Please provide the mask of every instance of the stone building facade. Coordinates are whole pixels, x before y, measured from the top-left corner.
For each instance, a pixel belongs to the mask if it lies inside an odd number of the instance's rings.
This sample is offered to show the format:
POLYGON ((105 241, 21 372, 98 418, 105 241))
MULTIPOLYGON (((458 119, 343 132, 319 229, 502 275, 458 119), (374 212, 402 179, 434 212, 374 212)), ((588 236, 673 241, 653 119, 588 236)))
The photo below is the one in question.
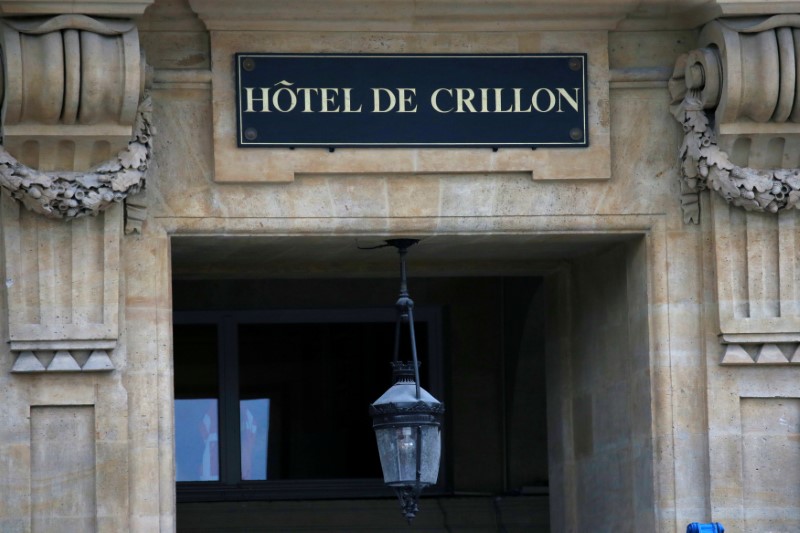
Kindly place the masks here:
MULTIPOLYGON (((417 526, 433 531, 554 531, 683 531, 689 522, 720 521, 731 531, 800 531, 800 225, 796 208, 800 191, 800 2, 762 0, 592 1, 228 0, 0 0, 2 63, 2 149, 0 153, 0 347, 0 531, 86 531, 391 531, 405 527, 393 503, 352 485, 244 484, 236 477, 225 490, 176 482, 177 389, 185 363, 204 349, 184 321, 260 320, 273 323, 275 310, 365 309, 393 303, 396 265, 392 254, 359 250, 394 237, 420 238, 409 260, 422 303, 433 309, 427 336, 443 340, 439 377, 448 411, 442 486, 423 502, 417 526), (588 148, 450 148, 238 149, 233 58, 236 52, 328 54, 470 54, 587 53, 588 148)), ((309 448, 307 458, 338 454, 309 448)))

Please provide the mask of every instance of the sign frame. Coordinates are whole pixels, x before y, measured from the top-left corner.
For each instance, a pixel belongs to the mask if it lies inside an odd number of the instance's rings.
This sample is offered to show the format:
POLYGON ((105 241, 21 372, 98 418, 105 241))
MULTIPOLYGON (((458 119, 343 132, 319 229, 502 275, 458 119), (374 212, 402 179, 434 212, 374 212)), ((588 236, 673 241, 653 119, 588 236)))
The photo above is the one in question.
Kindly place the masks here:
MULTIPOLYGON (((584 148, 589 146, 588 117, 588 81, 587 68, 588 58, 586 53, 484 54, 312 54, 290 53, 249 53, 239 52, 234 54, 236 130, 236 143, 238 148, 327 148, 332 151, 337 148, 510 148, 584 148), (524 112, 537 118, 553 111, 557 96, 558 112, 570 106, 578 116, 570 121, 565 135, 565 125, 558 122, 559 135, 556 139, 542 138, 542 130, 547 128, 549 116, 530 137, 509 140, 509 128, 487 128, 487 131, 503 131, 500 136, 475 139, 429 141, 380 139, 374 140, 360 140, 355 137, 365 134, 363 128, 354 136, 306 139, 296 138, 265 138, 261 132, 281 130, 281 124, 306 128, 300 136, 312 131, 330 131, 321 125, 326 120, 351 125, 355 108, 360 112, 366 104, 366 100, 352 104, 350 96, 357 88, 363 95, 372 90, 374 109, 363 116, 380 112, 379 118, 385 126, 379 129, 383 131, 389 130, 385 125, 390 114, 379 109, 382 97, 385 105, 392 101, 387 92, 400 91, 393 100, 399 119, 408 122, 409 114, 399 110, 398 101, 410 108, 412 102, 411 83, 404 83, 405 88, 367 88, 351 83, 349 88, 341 89, 347 96, 345 108, 339 88, 325 90, 321 97, 319 88, 303 88, 289 80, 288 76, 275 76, 263 85, 242 86, 252 80, 255 72, 264 68, 258 63, 282 63, 297 76, 306 77, 303 72, 314 69, 297 70, 302 62, 319 67, 314 72, 324 72, 331 69, 319 65, 357 65, 364 77, 374 81, 375 69, 365 70, 364 65, 392 66, 406 68, 413 63, 425 65, 435 79, 450 62, 495 72, 500 62, 541 68, 543 60, 559 67, 562 63, 573 72, 569 77, 579 81, 574 98, 561 87, 554 92, 546 84, 529 89, 531 100, 525 100, 524 87, 503 87, 468 89, 442 87, 444 98, 453 97, 453 91, 473 91, 469 93, 455 93, 459 98, 458 116, 452 113, 462 125, 467 119, 476 119, 466 128, 458 128, 462 131, 481 130, 482 120, 491 115, 503 115, 492 118, 495 126, 514 122, 524 125, 524 112), (312 108, 314 104, 348 111, 331 120, 335 113, 324 113, 312 108), (542 112, 535 99, 544 93, 544 100, 540 99, 548 109, 542 112), (462 95, 469 100, 466 112, 462 112, 464 103, 462 95), (280 104, 289 107, 293 100, 291 111, 280 109, 280 104), (312 118, 318 118, 319 123, 310 128, 312 118), (349 113, 351 122, 346 122, 341 116, 349 113), (298 103, 306 109, 306 114, 299 110, 298 103), (312 105, 311 98, 320 96, 312 105), (300 117, 290 121, 289 116, 300 117), (323 97, 329 101, 321 104, 323 97), (434 69, 429 65, 437 66, 441 69, 434 69), (272 108, 273 104, 278 106, 278 110, 272 108), (271 118, 274 127, 269 127, 271 118), (486 109, 494 106, 494 111, 486 109), (293 90, 294 100, 290 99, 293 90)), ((427 131, 423 118, 420 123, 406 129, 414 135, 416 131, 427 131)), ((512 77, 518 80, 526 75, 516 68, 512 77)), ((439 117, 426 109, 428 116, 439 117)), ((415 112, 419 107, 414 100, 415 112)), ((458 71, 458 75, 463 77, 465 73, 458 71)), ((348 128, 340 127, 339 132, 348 128)), ((448 129, 440 125, 440 130, 448 129)))

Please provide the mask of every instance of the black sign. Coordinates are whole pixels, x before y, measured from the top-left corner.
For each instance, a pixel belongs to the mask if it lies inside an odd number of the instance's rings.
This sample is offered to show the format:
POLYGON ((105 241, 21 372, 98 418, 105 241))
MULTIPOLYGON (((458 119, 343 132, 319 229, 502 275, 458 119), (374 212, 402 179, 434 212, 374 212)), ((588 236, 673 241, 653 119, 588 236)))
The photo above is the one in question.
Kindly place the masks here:
POLYGON ((586 54, 490 55, 314 55, 240 53, 235 56, 237 91, 238 145, 242 147, 484 147, 584 147, 588 145, 586 109, 586 54))

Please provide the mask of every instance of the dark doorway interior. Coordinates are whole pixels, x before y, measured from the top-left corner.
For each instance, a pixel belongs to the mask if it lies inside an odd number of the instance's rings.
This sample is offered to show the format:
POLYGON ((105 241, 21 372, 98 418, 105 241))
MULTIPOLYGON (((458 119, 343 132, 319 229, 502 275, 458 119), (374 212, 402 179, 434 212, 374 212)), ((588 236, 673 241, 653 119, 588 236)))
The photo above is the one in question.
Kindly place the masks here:
MULTIPOLYGON (((181 400, 216 399, 217 469, 208 479, 178 478, 178 531, 224 531, 226 527, 259 531, 299 530, 324 517, 320 531, 344 531, 348 524, 370 531, 407 530, 390 493, 382 486, 375 444, 366 407, 389 385, 388 363, 391 359, 397 279, 364 278, 356 279, 214 279, 174 280, 176 427, 181 424, 178 405, 181 400), (258 415, 252 440, 265 450, 263 460, 255 461, 245 446, 247 423, 242 404, 249 401, 251 415, 258 415), (266 434, 257 434, 265 424, 265 399, 269 418, 266 434), (250 455, 246 474, 243 457, 250 455)), ((439 486, 428 492, 415 525, 429 531, 457 531, 459 522, 489 531, 548 531, 548 471, 544 341, 545 307, 541 277, 412 277, 410 289, 418 308, 418 344, 426 373, 422 384, 446 403, 445 448, 439 486)))
MULTIPOLYGON (((173 328, 174 348, 176 431, 176 470, 180 501, 197 501, 359 497, 373 495, 383 487, 378 480, 382 474, 370 425, 365 423, 366 407, 383 393, 389 381, 389 362, 375 355, 392 351, 396 317, 392 308, 352 308, 344 309, 293 309, 246 311, 221 310, 175 311, 173 328)), ((419 308, 415 317, 419 357, 427 363, 421 373, 431 393, 443 395, 442 376, 441 317, 438 309, 419 308)), ((410 353, 408 335, 401 336, 400 358, 410 353)))

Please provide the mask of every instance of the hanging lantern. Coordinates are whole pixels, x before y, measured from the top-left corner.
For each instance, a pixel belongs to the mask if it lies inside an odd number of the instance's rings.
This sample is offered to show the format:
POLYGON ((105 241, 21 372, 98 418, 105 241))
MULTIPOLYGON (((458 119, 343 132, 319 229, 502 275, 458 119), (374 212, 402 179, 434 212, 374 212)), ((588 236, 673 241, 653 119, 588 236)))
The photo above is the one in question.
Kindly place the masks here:
POLYGON ((393 385, 379 398, 370 407, 385 484, 395 489, 399 499, 403 513, 410 524, 418 511, 418 499, 422 488, 437 483, 441 453, 441 425, 445 406, 420 386, 413 316, 413 302, 408 294, 406 277, 405 258, 408 247, 419 241, 410 239, 387 240, 387 245, 397 247, 401 258, 401 285, 400 296, 396 305, 398 310, 393 367, 393 385), (401 326, 404 321, 408 324, 412 357, 412 362, 398 362, 401 326))

